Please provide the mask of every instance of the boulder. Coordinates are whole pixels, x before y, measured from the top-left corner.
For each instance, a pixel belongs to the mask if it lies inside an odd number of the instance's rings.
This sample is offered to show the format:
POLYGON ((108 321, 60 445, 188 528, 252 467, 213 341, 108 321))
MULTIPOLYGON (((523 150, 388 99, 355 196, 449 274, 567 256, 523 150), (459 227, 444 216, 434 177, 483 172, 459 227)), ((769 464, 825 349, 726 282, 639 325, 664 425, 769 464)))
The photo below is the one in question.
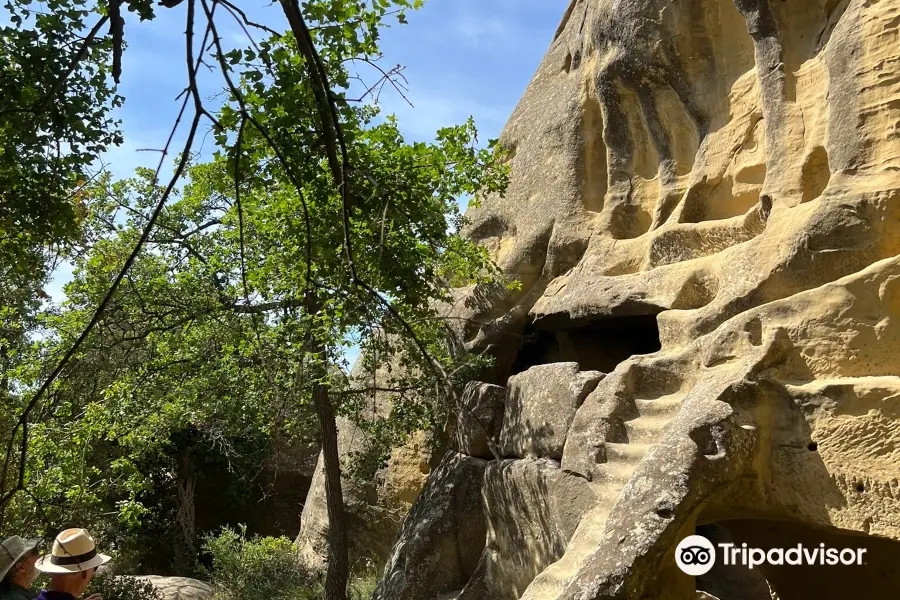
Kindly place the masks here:
POLYGON ((561 459, 568 430, 578 409, 588 395, 605 376, 597 371, 581 372, 577 363, 569 362, 534 366, 526 371, 510 378, 509 382, 500 441, 501 452, 504 457, 561 459))
POLYGON ((159 592, 163 600, 211 600, 214 595, 214 589, 208 584, 199 580, 183 577, 140 576, 135 579, 151 582, 159 592))
POLYGON ((378 585, 372 600, 402 600, 431 599, 460 589, 473 573, 485 542, 485 523, 481 500, 482 482, 486 461, 451 452, 442 461, 429 478, 428 483, 419 495, 405 519, 385 569, 384 576, 378 585))
POLYGON ((487 522, 487 543, 476 572, 459 596, 459 600, 477 600, 485 597, 494 600, 514 600, 520 597, 536 575, 561 558, 583 514, 587 513, 597 502, 596 495, 585 479, 562 471, 556 461, 542 460, 508 460, 490 462, 485 470, 482 494, 487 522))
POLYGON ((503 421, 506 389, 500 386, 474 381, 466 385, 460 401, 462 405, 451 413, 451 421, 448 427, 448 436, 451 448, 455 451, 466 455, 488 459, 493 458, 496 449, 503 421))

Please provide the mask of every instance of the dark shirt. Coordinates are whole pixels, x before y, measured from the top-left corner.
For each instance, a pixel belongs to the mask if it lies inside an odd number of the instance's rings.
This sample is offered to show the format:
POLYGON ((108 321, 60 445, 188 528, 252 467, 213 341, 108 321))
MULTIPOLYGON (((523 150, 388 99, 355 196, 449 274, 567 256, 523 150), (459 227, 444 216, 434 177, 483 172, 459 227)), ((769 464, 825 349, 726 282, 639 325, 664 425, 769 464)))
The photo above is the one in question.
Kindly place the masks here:
POLYGON ((41 590, 40 592, 34 600, 76 600, 76 598, 70 594, 64 592, 56 591, 45 590, 41 590))
POLYGON ((32 600, 35 596, 34 592, 17 584, 6 581, 5 580, 0 586, 0 600, 32 600))

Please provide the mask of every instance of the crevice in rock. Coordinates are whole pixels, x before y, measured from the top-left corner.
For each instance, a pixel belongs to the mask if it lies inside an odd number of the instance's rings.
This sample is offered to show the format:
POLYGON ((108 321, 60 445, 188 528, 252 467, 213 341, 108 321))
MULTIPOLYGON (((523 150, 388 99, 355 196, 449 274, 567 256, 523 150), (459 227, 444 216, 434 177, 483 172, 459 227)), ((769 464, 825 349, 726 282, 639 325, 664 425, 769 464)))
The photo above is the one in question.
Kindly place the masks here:
POLYGON ((698 526, 697 533, 706 537, 715 544, 730 543, 740 549, 742 545, 767 551, 779 548, 787 551, 800 545, 809 552, 830 548, 837 549, 837 564, 789 564, 785 561, 783 565, 763 564, 751 570, 740 565, 725 567, 721 548, 717 546, 716 564, 710 572, 696 579, 697 591, 704 591, 718 597, 767 600, 773 596, 783 600, 804 600, 810 598, 863 598, 875 600, 894 598, 900 586, 900 572, 896 568, 896 558, 900 553, 900 542, 837 529, 818 528, 793 522, 759 519, 721 521, 714 524, 698 526), (857 549, 865 549, 861 564, 856 564, 857 549), (853 564, 844 564, 841 559, 849 559, 851 552, 854 556, 853 564))
POLYGON ((805 202, 819 198, 822 194, 830 181, 831 174, 828 155, 825 149, 821 146, 817 146, 805 159, 802 169, 802 201, 805 202))
POLYGON ((818 36, 814 52, 817 55, 828 43, 834 30, 841 19, 849 4, 849 0, 829 0, 825 10, 828 16, 824 25, 818 36))
POLYGON ((635 355, 650 354, 661 349, 656 313, 646 315, 611 317, 582 322, 568 323, 559 327, 550 327, 544 324, 526 326, 524 340, 509 375, 518 374, 536 365, 559 362, 577 362, 581 371, 596 370, 609 374, 620 363, 635 355))
POLYGON ((589 95, 585 102, 583 120, 584 153, 583 158, 584 180, 583 200, 585 209, 594 212, 602 211, 608 187, 607 147, 603 139, 604 120, 599 100, 594 95, 589 95))

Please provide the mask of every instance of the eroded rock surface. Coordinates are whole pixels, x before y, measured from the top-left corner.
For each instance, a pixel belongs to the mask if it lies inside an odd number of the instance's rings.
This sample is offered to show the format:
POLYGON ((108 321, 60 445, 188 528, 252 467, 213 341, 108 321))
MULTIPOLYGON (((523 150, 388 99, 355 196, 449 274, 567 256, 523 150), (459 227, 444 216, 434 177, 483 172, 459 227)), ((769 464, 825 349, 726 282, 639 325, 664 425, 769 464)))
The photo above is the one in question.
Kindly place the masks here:
POLYGON ((451 413, 451 421, 448 425, 448 435, 452 450, 471 456, 491 459, 498 451, 499 434, 503 425, 506 389, 500 386, 478 382, 469 382, 463 392, 461 399, 462 408, 451 413))
POLYGON ((486 461, 450 452, 431 475, 427 484, 412 507, 400 533, 400 540, 390 556, 386 576, 379 583, 374 597, 389 600, 413 600, 417 598, 435 598, 444 593, 461 588, 473 574, 485 543, 485 520, 480 498, 486 461))
POLYGON ((209 584, 195 579, 183 577, 140 576, 135 579, 151 582, 160 594, 162 600, 211 600, 214 596, 214 590, 209 584))
POLYGON ((534 457, 562 458, 563 448, 570 425, 583 401, 604 376, 598 372, 579 372, 578 363, 553 363, 534 367, 509 379, 508 390, 500 439, 502 456, 519 458, 534 457))
MULTIPOLYGON (((388 555, 402 519, 409 507, 406 499, 418 492, 409 490, 418 475, 418 481, 424 482, 425 476, 418 466, 420 457, 410 458, 405 448, 397 449, 399 473, 396 468, 392 471, 390 485, 383 478, 379 481, 364 482, 350 477, 342 478, 345 514, 350 552, 354 562, 361 562, 367 559, 381 561, 388 555), (410 459, 416 464, 410 465, 410 459)), ((312 572, 324 572, 327 566, 329 524, 325 496, 324 463, 320 454, 302 512, 300 531, 295 541, 300 561, 304 568, 312 572)), ((344 457, 364 449, 365 433, 347 418, 338 417, 339 450, 344 457)))
MULTIPOLYGON (((425 482, 430 457, 424 436, 418 435, 411 438, 406 446, 395 449, 390 459, 388 468, 371 480, 364 481, 359 477, 342 477, 342 485, 350 559, 355 564, 363 564, 367 560, 381 563, 389 554, 403 517, 425 482)), ((323 456, 320 452, 311 483, 302 509, 300 527, 295 543, 301 565, 307 570, 315 573, 324 572, 327 566, 329 521, 327 513, 323 456)), ((347 458, 367 450, 367 435, 364 429, 346 417, 339 416, 337 420, 338 448, 341 456, 347 458)), ((376 381, 386 381, 386 365, 374 374, 366 374, 363 360, 357 360, 349 377, 358 389, 373 388, 376 381)), ((389 394, 378 392, 366 400, 367 410, 359 416, 363 419, 385 418, 390 410, 389 394)))
POLYGON ((487 247, 495 261, 523 284, 517 291, 478 287, 461 291, 449 311, 469 349, 491 351, 497 366, 483 379, 507 388, 500 460, 490 456, 481 488, 487 541, 477 569, 458 589, 404 590, 404 597, 427 600, 435 597, 558 600, 727 598, 728 589, 786 600, 813 598, 895 598, 900 579, 900 308, 900 0, 572 0, 550 49, 501 136, 511 155, 512 181, 506 197, 489 199, 472 212, 467 234, 487 247), (760 569, 763 579, 729 571, 705 582, 686 576, 674 566, 674 547, 701 526, 761 547, 804 544, 869 548, 868 566, 836 569, 760 569), (563 481, 572 500, 560 512, 556 489, 563 481), (589 381, 576 394, 565 381, 589 381))
POLYGON ((500 600, 518 598, 535 576, 561 557, 582 515, 597 503, 595 493, 584 479, 562 471, 556 461, 541 459, 492 461, 485 470, 482 493, 487 529, 487 543, 475 573, 467 583, 458 600, 476 600, 480 598, 490 598, 500 600))

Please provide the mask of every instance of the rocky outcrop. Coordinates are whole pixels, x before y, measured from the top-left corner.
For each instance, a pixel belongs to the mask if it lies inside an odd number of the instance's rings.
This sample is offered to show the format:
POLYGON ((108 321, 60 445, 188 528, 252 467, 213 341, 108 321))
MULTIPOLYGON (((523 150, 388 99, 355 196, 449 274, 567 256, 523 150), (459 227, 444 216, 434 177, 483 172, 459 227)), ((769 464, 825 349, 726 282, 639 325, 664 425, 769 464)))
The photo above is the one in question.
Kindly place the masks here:
MULTIPOLYGON (((369 480, 358 477, 341 477, 350 559, 353 564, 363 564, 367 561, 383 562, 389 554, 404 515, 424 484, 429 470, 430 451, 423 435, 419 434, 411 438, 406 446, 395 449, 387 467, 369 480)), ((329 525, 325 498, 324 462, 320 452, 308 493, 302 508, 300 530, 295 540, 300 562, 305 569, 315 573, 324 571, 327 565, 327 554, 329 525)), ((337 417, 339 454, 346 459, 368 451, 368 438, 365 429, 347 417, 337 417)), ((350 374, 350 379, 356 389, 374 388, 376 382, 388 381, 387 364, 379 368, 374 375, 364 373, 364 361, 359 359, 350 374)), ((360 420, 384 418, 390 413, 389 395, 380 391, 369 395, 365 402, 366 410, 359 415, 360 420)))
MULTIPOLYGON (((389 461, 389 467, 381 472, 371 481, 362 481, 353 477, 342 477, 342 483, 350 557, 354 564, 362 564, 366 561, 382 562, 389 554, 403 519, 425 482, 428 472, 429 451, 419 434, 405 446, 394 450, 389 461)), ((320 455, 308 494, 302 510, 300 531, 295 541, 301 565, 311 572, 324 572, 327 565, 328 531, 329 526, 325 497, 324 466, 320 455)), ((348 457, 365 449, 365 434, 348 419, 338 417, 339 446, 342 456, 348 457)))
MULTIPOLYGON (((900 33, 900 2, 893 0, 572 0, 549 50, 502 135, 513 173, 508 193, 471 210, 467 234, 487 247, 495 261, 522 284, 514 290, 478 286, 461 291, 449 314, 468 348, 493 354, 496 367, 482 378, 507 389, 498 456, 488 456, 481 489, 487 541, 477 568, 459 589, 403 590, 404 597, 426 600, 438 597, 556 600, 728 598, 729 589, 788 600, 803 598, 894 598, 900 577, 889 565, 900 550, 900 283, 900 65, 895 52, 900 33), (867 570, 762 568, 756 576, 730 571, 695 580, 676 569, 673 552, 680 538, 705 529, 765 548, 799 543, 868 548, 867 570), (560 506, 558 486, 573 500, 560 506)), ((398 564, 389 563, 385 577, 394 577, 398 564)))

